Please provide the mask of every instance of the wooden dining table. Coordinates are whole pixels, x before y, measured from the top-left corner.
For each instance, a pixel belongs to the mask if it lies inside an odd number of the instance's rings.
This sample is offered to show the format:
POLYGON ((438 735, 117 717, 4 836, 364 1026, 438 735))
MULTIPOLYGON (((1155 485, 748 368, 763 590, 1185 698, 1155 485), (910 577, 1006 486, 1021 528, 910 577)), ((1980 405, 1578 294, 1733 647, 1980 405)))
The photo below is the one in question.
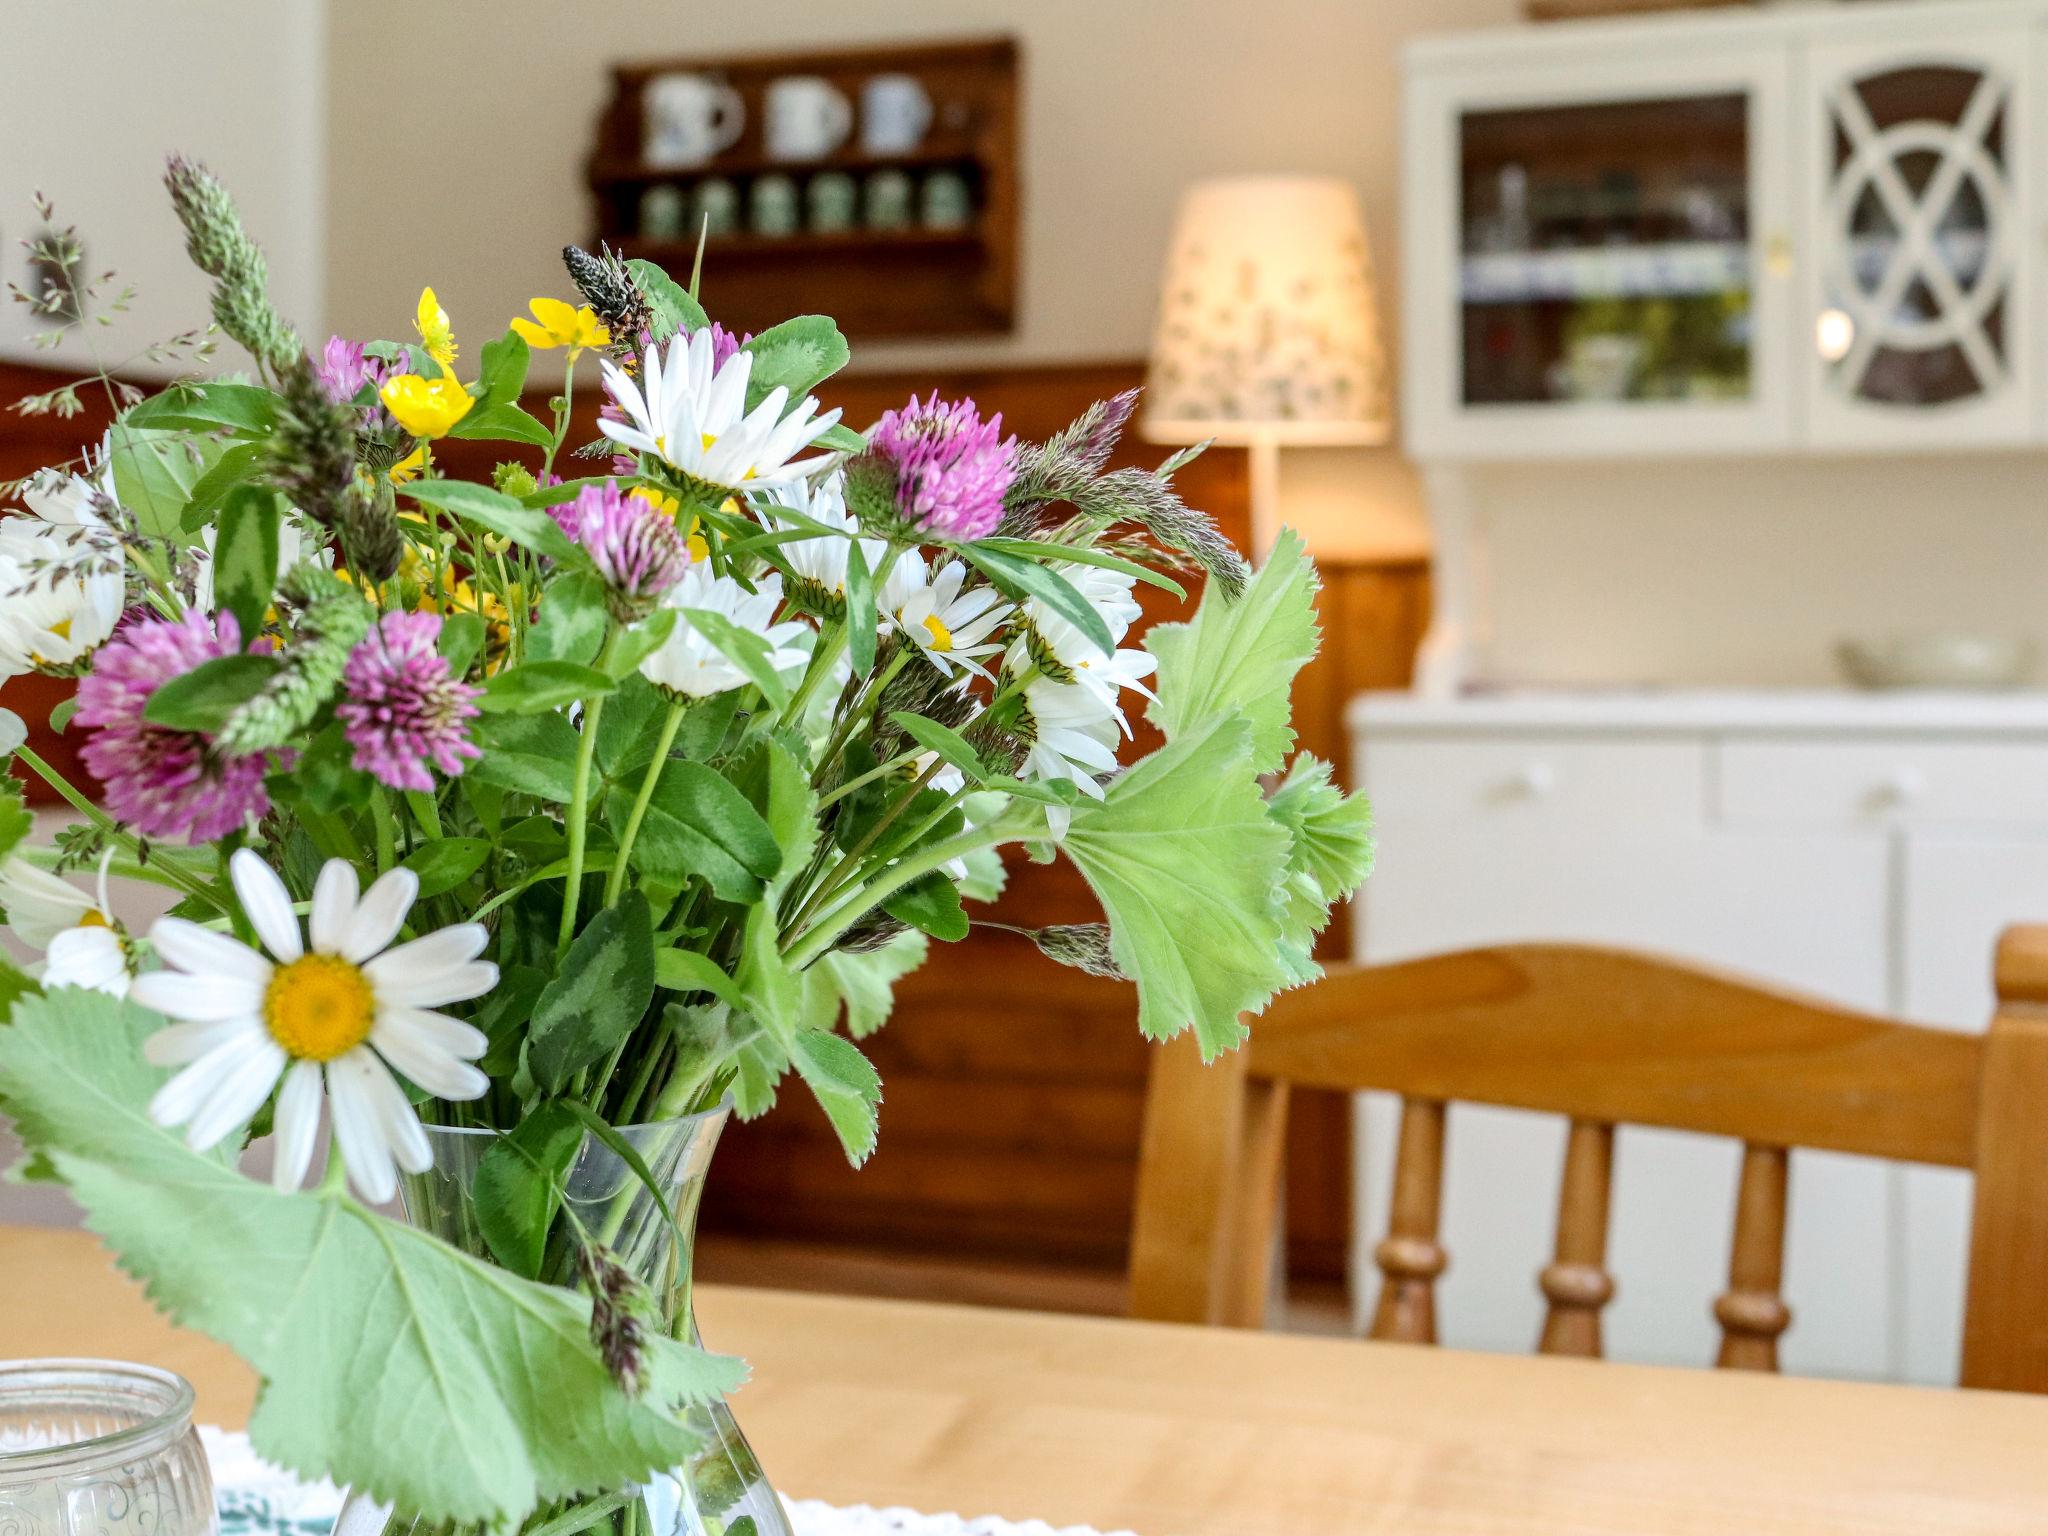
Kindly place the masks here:
MULTIPOLYGON (((702 1287, 699 1314, 711 1345, 747 1356, 754 1372, 733 1406, 770 1475, 785 1495, 1172 1536, 1324 1536, 1361 1531, 1436 1536, 1801 1536, 2048 1531, 2048 1398, 1491 1355, 1354 1341, 726 1287, 702 1287)), ((0 1226, 0 1357, 78 1354, 149 1361, 181 1372, 196 1385, 200 1420, 240 1427, 253 1404, 256 1381, 227 1349, 165 1323, 84 1233, 0 1226)))

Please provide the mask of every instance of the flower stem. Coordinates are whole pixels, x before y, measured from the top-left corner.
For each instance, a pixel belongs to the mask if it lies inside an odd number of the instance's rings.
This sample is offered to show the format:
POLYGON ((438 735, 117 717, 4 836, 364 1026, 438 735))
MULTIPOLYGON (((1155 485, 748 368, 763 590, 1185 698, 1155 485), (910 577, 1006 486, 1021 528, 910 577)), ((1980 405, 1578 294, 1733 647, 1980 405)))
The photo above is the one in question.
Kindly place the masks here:
POLYGON ((883 871, 872 883, 864 887, 784 948, 784 958, 792 969, 801 969, 829 949, 845 930, 894 892, 961 856, 1022 837, 1016 829, 980 827, 938 844, 883 871))
MULTIPOLYGON (((566 951, 574 934, 584 868, 591 766, 605 697, 599 695, 585 702, 567 822, 568 858, 562 912, 557 941, 558 956, 566 951)), ((604 670, 615 648, 618 630, 610 628, 596 662, 598 670, 604 670)))
MULTIPOLYGON (((16 747, 14 756, 32 769, 68 803, 103 833, 112 837, 141 862, 145 854, 142 839, 122 830, 119 824, 77 790, 62 774, 26 745, 16 747)), ((149 865, 169 878, 166 882, 191 895, 207 901, 222 912, 232 911, 231 905, 211 886, 159 856, 149 865)))
POLYGON ((671 704, 651 761, 644 776, 627 820, 621 832, 613 867, 605 886, 603 899, 607 908, 615 903, 620 894, 628 867, 628 859, 658 780, 666 765, 669 753, 687 708, 683 701, 679 700, 671 704))
POLYGON ((818 800, 817 810, 822 810, 874 780, 894 773, 911 763, 921 754, 921 749, 915 749, 892 758, 865 772, 841 784, 818 800))

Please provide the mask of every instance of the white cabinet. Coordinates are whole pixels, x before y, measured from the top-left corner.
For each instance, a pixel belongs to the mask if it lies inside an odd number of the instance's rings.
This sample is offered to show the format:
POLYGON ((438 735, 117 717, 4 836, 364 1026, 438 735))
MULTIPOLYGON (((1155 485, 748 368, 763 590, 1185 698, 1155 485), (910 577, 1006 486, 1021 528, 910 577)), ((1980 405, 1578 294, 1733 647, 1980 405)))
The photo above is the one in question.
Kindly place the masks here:
POLYGON ((1406 56, 1403 236, 1405 435, 1411 454, 1428 461, 1967 446, 2048 442, 2048 328, 2038 287, 2045 124, 2035 61, 2047 55, 2048 0, 1947 0, 1817 7, 1464 35, 1418 43, 1406 56))
MULTIPOLYGON (((1909 699, 1719 697, 1632 706, 1627 696, 1492 698, 1439 703, 1406 695, 1371 695, 1354 706, 1354 779, 1373 800, 1382 847, 1360 906, 1358 953, 1373 961, 1514 940, 1591 940, 1691 957, 1867 1008, 1980 1030, 1990 1016, 1989 961, 1996 932, 2011 921, 2048 914, 2048 700, 1988 698, 1949 709, 1938 725, 1909 699)), ((1786 1285, 1796 1321, 1782 1344, 1786 1369, 1804 1373, 1942 1381, 1954 1379, 1968 1209, 1967 1176, 1806 1151, 1794 1155, 1786 1285)), ((1610 1254, 1620 1289, 1607 1317, 1610 1352, 1619 1358, 1701 1364, 1711 1361, 1717 1336, 1708 1307, 1724 1285, 1737 1162, 1732 1143, 1638 1130, 1621 1137, 1610 1254)), ((1470 1107, 1453 1113, 1443 1231, 1453 1263, 1440 1285, 1440 1325, 1446 1343, 1520 1351, 1532 1347, 1542 1316, 1535 1278, 1551 1244, 1563 1127, 1539 1116, 1470 1107)), ((1363 1304, 1374 1295, 1369 1248, 1385 1228, 1395 1106, 1368 1095, 1361 1113, 1357 1267, 1363 1304)))

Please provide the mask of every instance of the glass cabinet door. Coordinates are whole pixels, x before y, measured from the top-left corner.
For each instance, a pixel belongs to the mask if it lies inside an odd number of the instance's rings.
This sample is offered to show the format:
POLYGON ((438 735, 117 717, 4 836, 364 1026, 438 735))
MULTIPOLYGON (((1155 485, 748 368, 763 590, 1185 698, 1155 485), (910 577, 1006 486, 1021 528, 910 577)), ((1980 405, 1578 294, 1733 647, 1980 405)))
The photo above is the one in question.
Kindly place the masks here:
POLYGON ((2030 36, 2024 27, 2007 27, 1904 44, 1816 46, 1811 56, 1810 83, 1819 117, 1812 346, 1814 435, 1822 441, 1896 441, 1899 433, 2018 439, 2031 431, 2030 320, 2019 252, 2027 222, 2025 77, 2030 36))
POLYGON ((1404 428, 1410 449, 1423 459, 1505 458, 1761 449, 1791 441, 1795 388, 1788 337, 1798 322, 1795 290, 1787 277, 1798 175, 1789 137, 1794 54, 1781 40, 1723 31, 1696 45, 1674 26, 1644 49, 1543 50, 1532 59, 1489 58, 1410 70, 1404 141, 1404 428))
POLYGON ((1739 89, 1589 102, 1463 110, 1458 119, 1460 402, 1468 407, 1747 400, 1755 380, 1749 94, 1739 89))

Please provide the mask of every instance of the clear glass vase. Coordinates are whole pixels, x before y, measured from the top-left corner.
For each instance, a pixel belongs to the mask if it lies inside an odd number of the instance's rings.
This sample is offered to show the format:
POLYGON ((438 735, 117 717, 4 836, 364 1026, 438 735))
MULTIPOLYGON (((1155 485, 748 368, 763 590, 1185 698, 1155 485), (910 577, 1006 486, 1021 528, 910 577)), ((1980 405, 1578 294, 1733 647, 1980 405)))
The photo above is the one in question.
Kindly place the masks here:
POLYGON ((181 1377, 151 1367, 93 1360, 0 1361, 0 1532, 12 1536, 211 1536, 218 1528, 209 1467, 192 1423, 193 1390, 181 1377))
MULTIPOLYGON (((652 1294, 664 1327, 674 1336, 701 1343, 691 1307, 694 1230, 703 1184, 728 1111, 723 1106, 691 1117, 619 1130, 650 1172, 675 1218, 673 1229, 631 1165, 599 1139, 587 1135, 565 1185, 574 1220, 557 1218, 545 1273, 565 1273, 574 1264, 568 1234, 579 1226, 601 1240, 652 1294)), ((687 1415, 699 1444, 685 1463, 639 1488, 637 1498, 579 1528, 583 1536, 792 1536, 786 1513, 725 1403, 720 1402, 687 1415)), ((488 1263, 493 1259, 477 1225, 473 1190, 477 1165, 493 1139, 492 1132, 428 1127, 436 1162, 426 1174, 401 1176, 401 1194, 406 1220, 488 1263)), ((446 1532, 352 1493, 336 1522, 335 1536, 444 1536, 446 1532)), ((528 1527, 575 1525, 572 1508, 545 1506, 529 1519, 528 1527)))

